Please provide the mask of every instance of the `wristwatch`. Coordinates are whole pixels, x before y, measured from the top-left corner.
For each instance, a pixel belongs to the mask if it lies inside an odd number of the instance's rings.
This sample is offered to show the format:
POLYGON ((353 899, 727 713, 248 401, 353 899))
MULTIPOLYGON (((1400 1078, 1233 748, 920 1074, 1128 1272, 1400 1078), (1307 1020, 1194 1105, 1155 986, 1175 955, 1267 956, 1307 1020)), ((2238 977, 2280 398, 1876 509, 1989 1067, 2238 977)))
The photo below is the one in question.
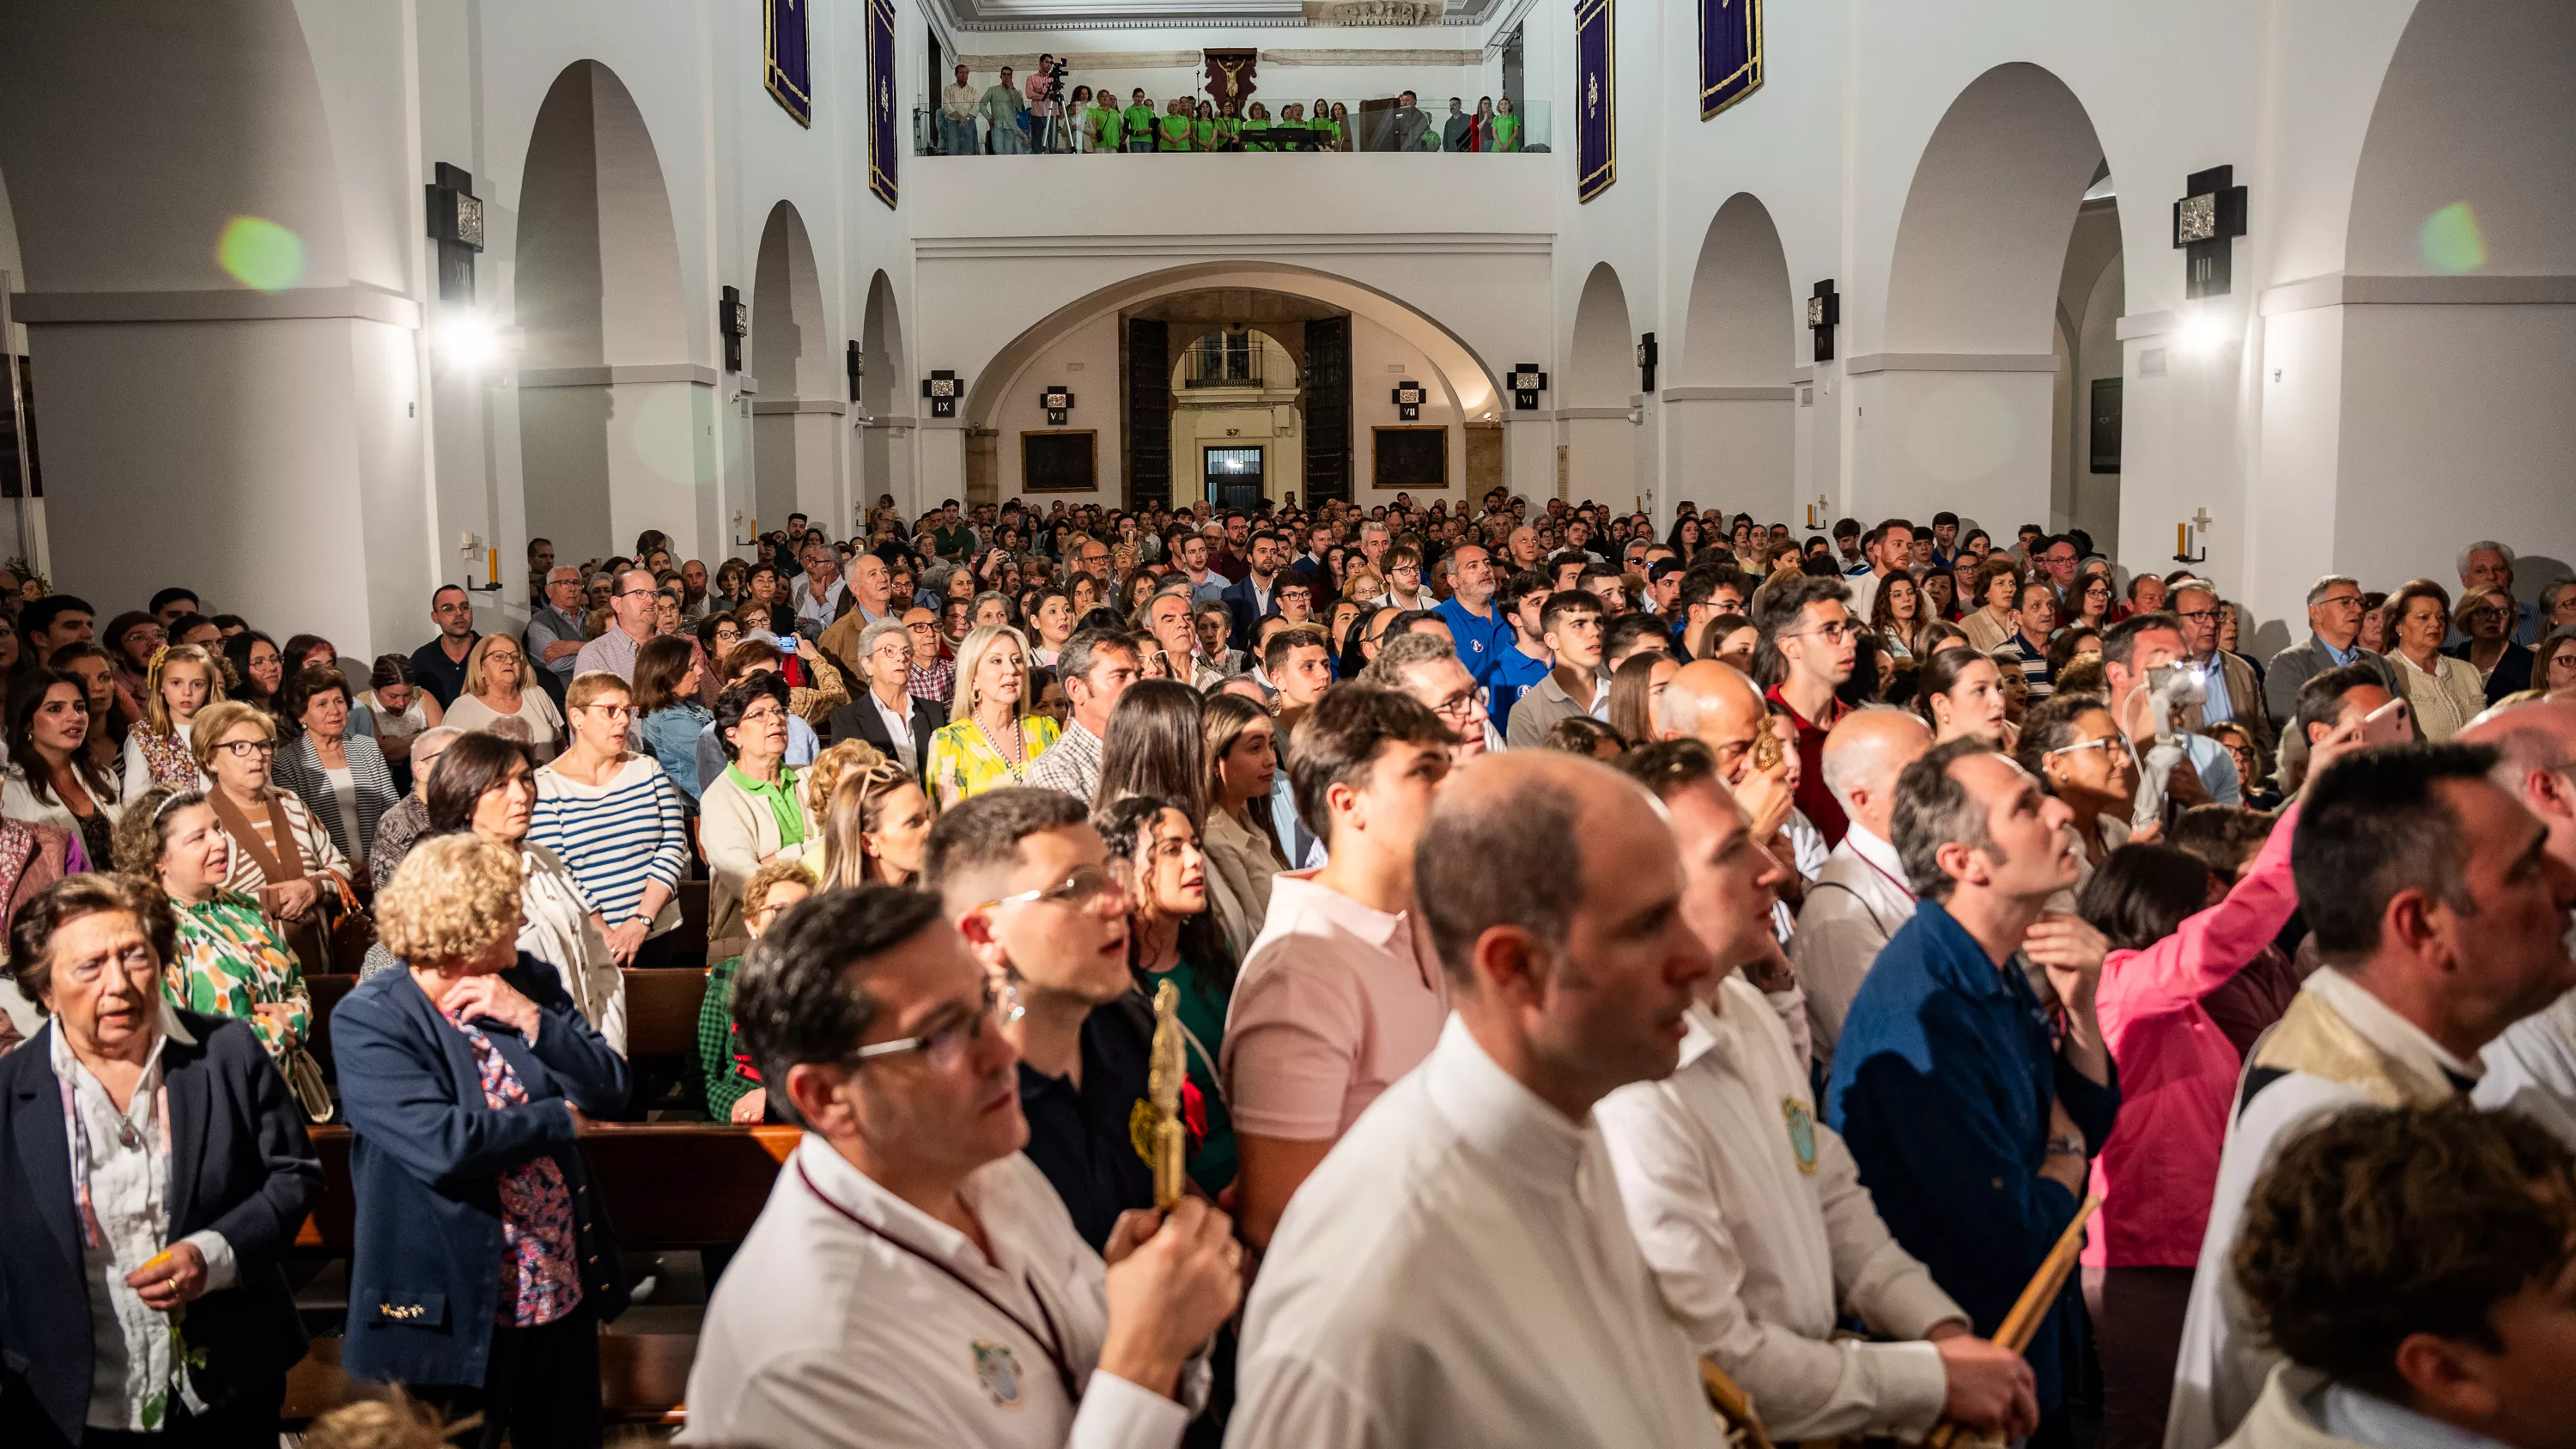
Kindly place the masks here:
POLYGON ((2065 1155, 2083 1158, 2089 1156, 2085 1140, 2080 1134, 2050 1137, 2046 1144, 2046 1155, 2053 1156, 2065 1155))

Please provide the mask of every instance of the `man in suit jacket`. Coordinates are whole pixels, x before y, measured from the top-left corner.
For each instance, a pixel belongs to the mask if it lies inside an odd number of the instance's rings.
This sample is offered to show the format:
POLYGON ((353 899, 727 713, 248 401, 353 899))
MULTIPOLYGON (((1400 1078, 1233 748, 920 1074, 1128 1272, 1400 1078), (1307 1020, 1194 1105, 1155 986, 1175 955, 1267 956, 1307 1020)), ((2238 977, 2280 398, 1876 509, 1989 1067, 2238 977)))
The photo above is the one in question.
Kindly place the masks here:
POLYGON ((2307 595, 2307 610, 2312 633, 2310 640, 2279 652, 2267 666, 2264 679, 2265 703, 2277 735, 2297 712, 2299 690, 2311 679, 2329 669, 2364 662, 2380 676, 2384 687, 2393 695, 2400 692, 2399 682, 2384 657, 2357 644, 2362 619, 2362 590, 2356 578, 2332 573, 2317 580, 2307 595))
POLYGON ((161 997, 161 963, 175 953, 174 924, 161 892, 113 877, 82 873, 51 886, 19 917, 20 979, 51 1017, 31 1041, 0 1059, 0 1403, 0 1444, 45 1446, 81 1444, 91 1419, 121 1430, 188 1424, 225 1442, 274 1441, 285 1376, 308 1344, 279 1261, 321 1190, 322 1174, 282 1075, 244 1022, 175 1009, 161 997), (161 1315, 184 1304, 178 1346, 201 1359, 185 1376, 207 1412, 192 1414, 148 1371, 173 1351, 161 1315), (102 1345, 146 1372, 129 1395, 100 1394, 92 1375, 102 1345), (58 936, 82 954, 117 962, 88 982, 54 974, 43 960, 58 936), (156 1221, 135 1229, 143 1173, 166 1171, 156 1221), (82 1125, 84 1181, 76 1183, 71 1125, 82 1125), (95 1293, 119 1298, 113 1315, 93 1316, 95 1293), (128 1105, 120 1112, 102 1081, 123 1083, 128 1105))
POLYGON ((1220 597, 1229 610, 1231 627, 1230 647, 1236 650, 1250 650, 1259 621, 1278 611, 1276 593, 1286 542, 1282 535, 1267 529, 1252 535, 1248 547, 1248 567, 1242 578, 1228 585, 1220 597))
POLYGON ((863 739, 919 780, 933 734, 948 722, 938 703, 912 696, 908 689, 913 647, 909 629, 898 619, 880 618, 860 633, 855 658, 860 685, 851 702, 834 711, 828 723, 833 741, 863 739))

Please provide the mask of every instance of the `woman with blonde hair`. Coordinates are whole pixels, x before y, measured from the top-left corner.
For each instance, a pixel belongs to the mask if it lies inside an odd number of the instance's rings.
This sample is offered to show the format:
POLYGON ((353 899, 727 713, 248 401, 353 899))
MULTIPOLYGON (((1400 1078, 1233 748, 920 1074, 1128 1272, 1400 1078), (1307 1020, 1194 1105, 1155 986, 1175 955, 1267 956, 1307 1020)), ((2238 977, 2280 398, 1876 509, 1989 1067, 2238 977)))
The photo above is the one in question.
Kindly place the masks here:
POLYGON ((531 746, 537 764, 551 760, 561 749, 567 724, 551 698, 533 683, 524 649, 516 638, 505 633, 485 634, 467 656, 461 692, 447 708, 443 722, 465 731, 491 730, 516 736, 531 746))
POLYGON ((225 698, 222 670, 205 650, 195 645, 173 644, 154 652, 148 667, 144 720, 128 733, 123 757, 121 794, 129 802, 155 786, 202 790, 207 782, 199 769, 190 742, 191 723, 203 707, 225 698))
MULTIPOLYGON (((600 1417, 599 1332, 628 1302, 626 1275, 576 1134, 587 1118, 614 1117, 625 1107, 631 1079, 617 1049, 586 1018, 552 966, 519 948, 527 885, 521 853, 474 830, 422 841, 376 903, 383 945, 401 964, 359 983, 332 1014, 332 1038, 351 1135, 349 1169, 356 1209, 344 1368, 354 1379, 402 1381, 411 1392, 451 1408, 472 1405, 486 1415, 485 1443, 596 1443, 600 1417), (378 1311, 383 1303, 436 1305, 416 1316, 378 1311)), ((480 733, 457 741, 432 790, 444 784, 455 753, 485 740, 523 753, 525 746, 480 733)), ((515 761, 525 791, 525 755, 515 761)))
POLYGON ((1220 694, 1207 699, 1200 716, 1203 739, 1205 828, 1199 843, 1206 860, 1211 899, 1223 936, 1240 961, 1266 922, 1274 877, 1290 867, 1276 834, 1269 806, 1279 766, 1276 723, 1262 706, 1237 694, 1220 694))
POLYGON ((941 809, 1000 785, 1021 783, 1027 766, 1056 741, 1061 729, 1051 720, 1025 711, 1032 698, 1026 640, 1016 628, 989 625, 972 629, 957 649, 958 676, 950 723, 932 735, 930 756, 924 772, 941 809))
POLYGON ((920 879, 932 813, 929 800, 916 782, 893 761, 882 758, 832 792, 824 824, 828 850, 824 884, 829 889, 871 884, 912 885, 920 879))
POLYGON ((823 844, 812 873, 817 880, 831 880, 830 838, 826 829, 829 811, 841 791, 887 757, 863 740, 845 739, 821 750, 809 766, 799 772, 797 795, 803 807, 807 832, 823 844))

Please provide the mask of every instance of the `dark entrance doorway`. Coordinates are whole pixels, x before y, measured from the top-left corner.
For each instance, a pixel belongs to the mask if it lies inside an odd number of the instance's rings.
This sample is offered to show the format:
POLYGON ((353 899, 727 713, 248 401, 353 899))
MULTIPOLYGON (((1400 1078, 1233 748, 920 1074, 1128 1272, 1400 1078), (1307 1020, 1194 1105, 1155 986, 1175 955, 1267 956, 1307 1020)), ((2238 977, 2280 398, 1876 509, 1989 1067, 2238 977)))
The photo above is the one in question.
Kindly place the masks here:
POLYGON ((1264 491, 1264 469, 1263 450, 1258 447, 1209 447, 1204 448, 1204 475, 1205 497, 1218 509, 1237 509, 1250 513, 1260 504, 1264 491))

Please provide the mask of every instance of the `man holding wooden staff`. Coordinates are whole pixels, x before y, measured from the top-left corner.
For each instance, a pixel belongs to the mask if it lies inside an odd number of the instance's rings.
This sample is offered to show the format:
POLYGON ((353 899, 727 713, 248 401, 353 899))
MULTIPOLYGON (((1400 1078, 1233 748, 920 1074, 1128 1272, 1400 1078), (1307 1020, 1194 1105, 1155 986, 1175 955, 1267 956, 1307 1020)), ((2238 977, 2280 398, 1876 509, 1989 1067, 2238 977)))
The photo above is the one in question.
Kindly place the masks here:
MULTIPOLYGON (((2084 1196, 2089 1160, 2112 1130, 2120 1095, 2093 1007, 2105 940, 2077 918, 2044 910, 2046 900, 2077 881, 2079 856, 2069 810, 2012 760, 1971 739, 1935 747, 1899 775, 1893 839, 1920 906, 1882 951, 1846 1016, 1827 1095, 1828 1113, 1894 1237, 1969 1314, 1977 1333, 1994 1334, 2073 1219, 2084 1196), (2056 1003, 2044 1008, 2030 978, 2041 968, 2056 1003)), ((2081 1349, 2081 1295, 2069 1284, 2028 1342, 2042 1445, 2068 1443, 2062 1409, 2066 1372, 2081 1349)))
MULTIPOLYGON (((1774 1443, 1864 1435, 1920 1439, 1944 1418, 2012 1440, 2030 1431, 2037 1418, 2032 1372, 2015 1351, 1973 1336, 1961 1308, 1890 1235, 1839 1136, 1816 1120, 1806 1074, 1765 994, 1734 970, 1706 979, 1686 1017, 1680 1068, 1668 1079, 1625 1087, 1595 1108, 1631 1225, 1669 1308, 1702 1355, 1747 1391, 1774 1443), (1849 1313, 1895 1342, 1835 1342, 1833 1329, 1849 1313)), ((1685 864, 1684 918, 1724 969, 1759 958, 1769 946, 1773 890, 1784 869, 1763 849, 1703 743, 1676 739, 1631 752, 1621 765, 1663 801, 1685 864)))

